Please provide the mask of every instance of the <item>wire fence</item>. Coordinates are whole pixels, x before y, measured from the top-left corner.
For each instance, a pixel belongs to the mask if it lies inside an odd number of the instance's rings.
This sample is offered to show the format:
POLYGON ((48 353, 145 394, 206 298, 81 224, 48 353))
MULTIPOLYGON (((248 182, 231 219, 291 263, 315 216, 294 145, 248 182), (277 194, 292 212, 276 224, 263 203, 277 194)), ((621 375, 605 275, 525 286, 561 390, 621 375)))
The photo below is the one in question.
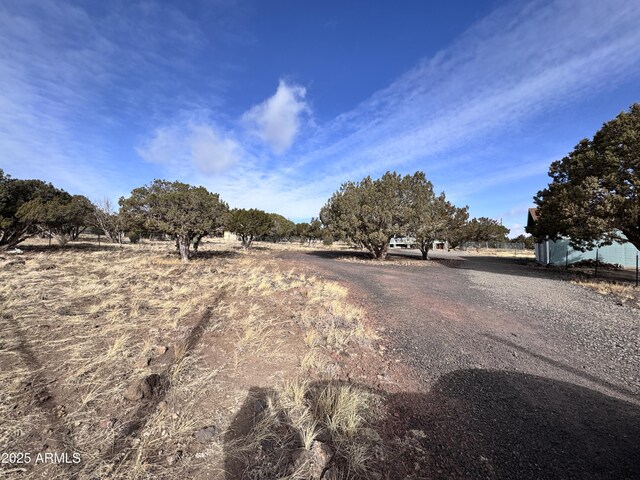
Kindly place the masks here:
POLYGON ((533 250, 527 248, 525 243, 521 243, 501 242, 493 242, 490 241, 486 242, 464 242, 460 244, 460 249, 464 251, 469 250, 488 249, 509 251, 518 250, 516 251, 533 250))

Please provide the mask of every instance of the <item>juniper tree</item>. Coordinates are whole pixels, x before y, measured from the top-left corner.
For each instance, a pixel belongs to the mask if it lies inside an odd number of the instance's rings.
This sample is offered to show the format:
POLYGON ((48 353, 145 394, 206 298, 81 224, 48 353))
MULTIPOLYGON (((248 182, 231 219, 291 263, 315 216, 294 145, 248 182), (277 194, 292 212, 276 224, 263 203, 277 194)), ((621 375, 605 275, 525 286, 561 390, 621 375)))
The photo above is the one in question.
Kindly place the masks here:
POLYGON ((42 231, 44 206, 55 199, 62 196, 70 197, 68 193, 55 187, 51 183, 47 183, 40 180, 27 180, 15 179, 7 175, 0 169, 0 250, 5 250, 13 247, 28 238, 42 231))
POLYGON ((374 180, 368 176, 359 182, 348 182, 342 185, 339 191, 335 192, 320 212, 320 218, 323 224, 334 238, 345 240, 364 247, 372 254, 375 259, 384 259, 387 255, 390 239, 395 235, 402 235, 406 232, 405 219, 405 209, 402 177, 396 173, 387 172, 380 179, 374 180))
POLYGON ((205 235, 221 225, 227 207, 220 199, 218 194, 210 193, 205 187, 197 187, 179 182, 170 182, 162 180, 155 180, 149 185, 134 189, 129 198, 120 198, 121 213, 130 225, 137 224, 145 230, 160 232, 175 237, 181 258, 184 263, 188 262, 190 257, 190 245, 194 239, 205 235))
POLYGON ((467 217, 467 207, 460 209, 447 201, 444 192, 436 196, 431 182, 427 180, 423 172, 417 172, 412 176, 407 176, 403 179, 406 208, 405 224, 409 235, 414 237, 423 259, 427 259, 429 250, 436 240, 444 240, 465 222, 467 217))
POLYGON ((622 112, 614 119, 604 124, 591 140, 583 139, 566 157, 551 164, 549 174, 552 180, 548 187, 538 192, 534 199, 538 208, 539 220, 534 228, 529 232, 538 238, 567 236, 574 248, 581 250, 589 249, 602 244, 611 244, 614 240, 625 241, 620 232, 636 247, 640 249, 640 104, 635 103, 628 112, 622 112))
POLYGON ((273 221, 271 216, 267 213, 261 210, 255 209, 233 209, 228 214, 225 227, 237 235, 241 237, 242 246, 247 249, 250 248, 255 238, 268 234, 273 227, 273 221))

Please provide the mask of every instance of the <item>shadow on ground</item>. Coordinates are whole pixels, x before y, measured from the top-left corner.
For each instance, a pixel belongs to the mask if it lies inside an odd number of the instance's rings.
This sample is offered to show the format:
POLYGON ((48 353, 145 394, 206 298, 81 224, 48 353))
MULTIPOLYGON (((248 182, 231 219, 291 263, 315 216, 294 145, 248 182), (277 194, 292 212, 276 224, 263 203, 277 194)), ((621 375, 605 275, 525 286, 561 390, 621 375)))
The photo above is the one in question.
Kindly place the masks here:
POLYGON ((120 249, 120 245, 106 241, 102 241, 100 245, 96 243, 90 242, 72 242, 62 245, 54 241, 51 245, 43 244, 31 245, 19 244, 16 248, 25 252, 31 252, 35 253, 44 252, 56 252, 67 251, 88 252, 105 251, 120 249))
MULTIPOLYGON (((388 395, 379 391, 389 413, 376 427, 382 437, 384 460, 380 473, 384 479, 427 478, 483 478, 552 479, 559 478, 602 479, 640 478, 640 406, 573 384, 520 373, 477 369, 466 369, 443 375, 428 394, 407 393, 388 395)), ((225 439, 227 479, 248 478, 245 463, 232 453, 249 433, 255 418, 270 391, 256 388, 250 391, 244 404, 231 425, 225 439)))
MULTIPOLYGON (((463 270, 472 270, 491 273, 529 277, 533 277, 563 279, 576 277, 576 275, 585 276, 571 270, 567 271, 557 268, 547 268, 537 265, 531 258, 503 257, 476 255, 463 255, 457 256, 455 252, 447 253, 436 251, 429 253, 429 260, 422 260, 420 254, 417 250, 396 249, 389 252, 387 260, 380 261, 380 265, 391 264, 395 261, 412 260, 436 263, 449 268, 463 270)), ((315 251, 305 252, 306 255, 325 260, 355 259, 360 260, 373 260, 369 252, 356 250, 332 250, 328 251, 315 251)), ((415 267, 411 265, 402 265, 402 268, 410 271, 415 267)), ((375 267, 377 262, 372 261, 363 265, 375 267)))
MULTIPOLYGON (((238 251, 234 250, 200 250, 196 252, 192 252, 192 259, 197 261, 200 260, 207 260, 219 258, 233 258, 239 255, 238 251)), ((178 256, 177 251, 175 256, 178 256)))

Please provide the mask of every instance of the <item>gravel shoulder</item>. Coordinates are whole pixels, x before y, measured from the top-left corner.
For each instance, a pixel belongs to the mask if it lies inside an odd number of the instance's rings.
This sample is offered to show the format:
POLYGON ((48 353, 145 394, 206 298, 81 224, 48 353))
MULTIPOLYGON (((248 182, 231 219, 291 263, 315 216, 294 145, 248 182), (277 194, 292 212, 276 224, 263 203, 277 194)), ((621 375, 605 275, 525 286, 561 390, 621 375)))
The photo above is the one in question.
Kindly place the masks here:
POLYGON ((414 458, 405 458, 406 463, 414 462, 413 478, 640 478, 640 312, 513 259, 438 254, 428 267, 340 261, 340 253, 291 253, 282 254, 288 259, 348 285, 361 300, 378 328, 384 331, 392 353, 411 366, 420 383, 419 391, 394 395, 394 401, 407 430, 425 432, 417 441, 414 458))

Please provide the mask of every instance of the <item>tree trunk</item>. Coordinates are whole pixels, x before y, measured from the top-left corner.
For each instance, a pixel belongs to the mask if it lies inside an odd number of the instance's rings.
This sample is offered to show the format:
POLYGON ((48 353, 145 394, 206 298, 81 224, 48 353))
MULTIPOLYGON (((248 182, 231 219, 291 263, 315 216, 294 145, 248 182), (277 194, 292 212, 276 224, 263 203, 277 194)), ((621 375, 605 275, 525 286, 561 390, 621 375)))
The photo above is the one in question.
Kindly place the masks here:
POLYGON ((0 243, 0 251, 6 251, 15 247, 20 243, 30 237, 28 235, 24 236, 20 235, 16 235, 5 238, 2 239, 2 243, 0 243))
POLYGON ((193 251, 197 253, 199 245, 204 235, 197 234, 193 242, 193 251))
POLYGON ((183 263, 189 263, 189 248, 190 240, 188 235, 179 235, 177 238, 177 242, 182 262, 183 263))
POLYGON ((419 248, 421 252, 423 261, 424 260, 428 260, 428 258, 429 246, 431 242, 421 242, 419 248))
POLYGON ((388 250, 389 242, 388 242, 383 245, 382 246, 378 245, 373 248, 373 252, 375 259, 380 260, 384 260, 386 259, 388 250))

